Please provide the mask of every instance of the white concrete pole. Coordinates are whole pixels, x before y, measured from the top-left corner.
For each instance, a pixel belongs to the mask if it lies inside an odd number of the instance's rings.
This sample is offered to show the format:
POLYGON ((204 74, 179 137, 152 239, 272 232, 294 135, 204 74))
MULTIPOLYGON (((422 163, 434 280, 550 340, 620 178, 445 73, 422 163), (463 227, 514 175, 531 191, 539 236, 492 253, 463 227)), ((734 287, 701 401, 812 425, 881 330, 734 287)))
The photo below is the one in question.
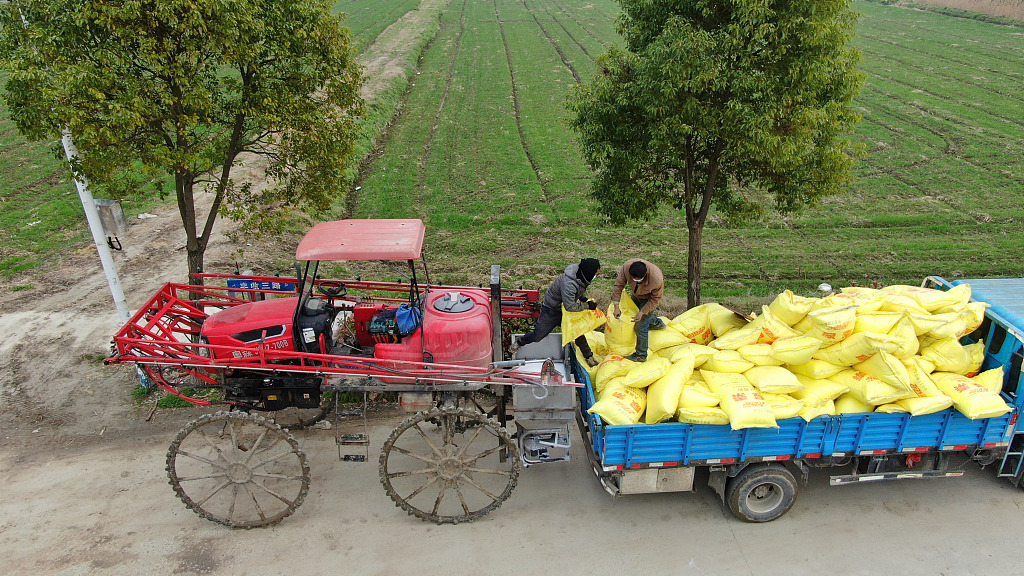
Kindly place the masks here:
MULTIPOLYGON (((87 179, 72 170, 76 185, 96 247, 99 253, 100 258, 119 317, 121 325, 127 324, 131 316, 114 264, 110 250, 108 246, 94 199, 89 189, 87 179)), ((73 142, 70 130, 64 128, 62 136, 62 143, 68 160, 72 165, 79 154, 73 142)))

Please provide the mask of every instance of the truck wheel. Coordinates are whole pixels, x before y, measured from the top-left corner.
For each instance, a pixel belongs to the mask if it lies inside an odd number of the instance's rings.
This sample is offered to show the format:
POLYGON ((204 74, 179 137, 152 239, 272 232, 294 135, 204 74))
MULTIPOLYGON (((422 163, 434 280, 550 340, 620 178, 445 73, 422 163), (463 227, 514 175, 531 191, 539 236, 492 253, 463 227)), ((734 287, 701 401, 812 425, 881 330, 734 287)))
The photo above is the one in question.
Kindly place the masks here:
POLYGON ((787 469, 777 465, 755 466, 746 468, 728 482, 726 493, 726 500, 733 514, 740 519, 747 522, 766 522, 771 521, 785 514, 793 505, 797 492, 797 484, 795 478, 787 469))

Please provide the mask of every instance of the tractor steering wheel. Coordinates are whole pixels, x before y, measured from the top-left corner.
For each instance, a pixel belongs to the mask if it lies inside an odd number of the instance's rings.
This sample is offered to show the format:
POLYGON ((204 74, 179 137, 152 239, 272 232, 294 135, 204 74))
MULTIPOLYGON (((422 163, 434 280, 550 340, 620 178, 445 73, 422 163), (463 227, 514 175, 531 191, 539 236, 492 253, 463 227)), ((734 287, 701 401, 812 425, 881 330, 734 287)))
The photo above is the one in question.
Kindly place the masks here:
POLYGON ((325 281, 317 284, 316 287, 320 293, 333 298, 344 296, 347 294, 347 288, 342 282, 325 281))

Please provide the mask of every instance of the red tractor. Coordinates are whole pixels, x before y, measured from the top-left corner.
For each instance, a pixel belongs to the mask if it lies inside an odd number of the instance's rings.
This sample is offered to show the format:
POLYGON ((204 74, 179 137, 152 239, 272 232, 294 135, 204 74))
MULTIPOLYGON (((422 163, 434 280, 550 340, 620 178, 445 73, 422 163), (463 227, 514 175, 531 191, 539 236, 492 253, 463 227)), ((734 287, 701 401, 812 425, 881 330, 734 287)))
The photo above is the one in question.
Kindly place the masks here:
POLYGON ((499 506, 512 492, 521 466, 567 460, 578 366, 555 338, 520 350, 520 360, 504 360, 502 319, 535 317, 537 291, 501 289, 499 267, 492 267, 490 287, 433 286, 423 263, 425 284, 420 284, 416 263, 421 257, 425 226, 418 220, 345 220, 318 224, 301 240, 296 252, 296 279, 202 274, 207 285, 223 280, 228 286, 167 284, 117 333, 109 363, 136 362, 157 386, 196 405, 223 404, 230 410, 202 416, 181 430, 168 451, 167 468, 171 484, 186 505, 204 517, 236 528, 275 524, 298 508, 308 491, 309 471, 306 459, 288 430, 312 424, 335 410, 334 429, 341 459, 360 462, 368 459, 365 400, 370 392, 398 392, 426 400, 425 409, 401 423, 384 443, 380 457, 381 483, 396 504, 417 517, 442 524, 474 520, 499 506), (320 262, 353 260, 406 261, 410 272, 407 283, 320 279, 320 262), (339 394, 362 393, 363 410, 337 411, 339 394), (362 416, 363 432, 341 434, 343 419, 362 416), (514 419, 516 439, 504 429, 514 419))

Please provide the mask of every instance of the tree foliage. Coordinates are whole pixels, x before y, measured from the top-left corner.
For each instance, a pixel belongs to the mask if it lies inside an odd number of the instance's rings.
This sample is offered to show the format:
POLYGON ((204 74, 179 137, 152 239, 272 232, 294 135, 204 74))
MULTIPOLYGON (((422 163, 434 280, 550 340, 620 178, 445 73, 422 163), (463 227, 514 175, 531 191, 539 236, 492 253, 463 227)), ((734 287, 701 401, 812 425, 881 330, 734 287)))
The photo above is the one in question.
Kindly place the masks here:
POLYGON ((330 2, 317 0, 14 0, 0 6, 0 62, 9 72, 5 95, 13 119, 22 133, 35 140, 58 138, 65 127, 70 130, 82 155, 73 167, 98 187, 118 196, 155 183, 161 189, 171 177, 186 236, 190 272, 200 269, 216 216, 224 212, 253 228, 274 228, 285 208, 300 207, 314 213, 326 211, 346 188, 347 169, 363 104, 358 92, 360 79, 349 32, 330 11, 330 2), (231 179, 232 168, 251 155, 264 156, 266 187, 237 186, 231 179), (205 221, 197 217, 197 190, 213 191, 205 221))
POLYGON ((849 186, 856 148, 845 136, 859 118, 850 104, 864 81, 857 69, 861 54, 848 45, 856 19, 847 0, 619 0, 623 10, 618 27, 626 49, 612 48, 599 58, 599 73, 574 93, 569 103, 585 157, 597 174, 591 191, 601 210, 615 222, 653 217, 664 204, 684 211, 689 232, 688 302, 691 307, 700 302, 701 234, 711 206, 730 219, 762 214, 769 206, 782 213, 791 213, 849 186))

